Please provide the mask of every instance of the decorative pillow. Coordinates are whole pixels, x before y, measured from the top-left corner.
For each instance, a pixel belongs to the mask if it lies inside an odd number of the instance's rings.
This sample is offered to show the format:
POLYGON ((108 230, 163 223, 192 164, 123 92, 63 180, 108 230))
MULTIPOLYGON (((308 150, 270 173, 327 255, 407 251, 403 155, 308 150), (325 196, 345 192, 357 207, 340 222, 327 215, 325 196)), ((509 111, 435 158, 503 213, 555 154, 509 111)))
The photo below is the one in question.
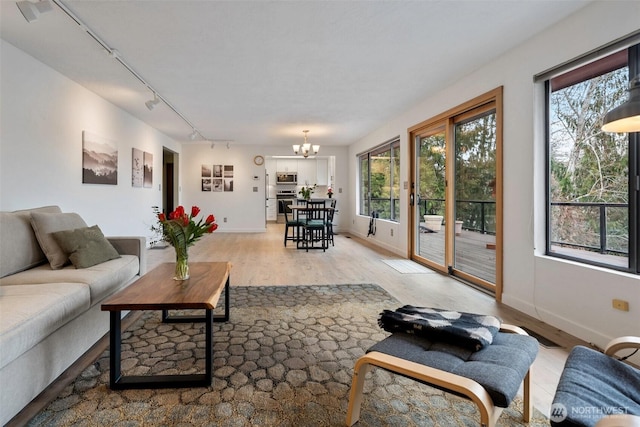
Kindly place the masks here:
POLYGON ((40 247, 45 254, 49 262, 52 269, 61 269, 68 261, 68 256, 60 247, 52 235, 54 232, 79 228, 88 226, 77 213, 49 213, 31 212, 31 224, 33 228, 40 247))
POLYGON ((60 231, 52 233, 59 245, 69 256, 70 261, 77 269, 90 267, 112 259, 119 258, 120 254, 117 251, 105 237, 98 226, 94 226, 60 231))

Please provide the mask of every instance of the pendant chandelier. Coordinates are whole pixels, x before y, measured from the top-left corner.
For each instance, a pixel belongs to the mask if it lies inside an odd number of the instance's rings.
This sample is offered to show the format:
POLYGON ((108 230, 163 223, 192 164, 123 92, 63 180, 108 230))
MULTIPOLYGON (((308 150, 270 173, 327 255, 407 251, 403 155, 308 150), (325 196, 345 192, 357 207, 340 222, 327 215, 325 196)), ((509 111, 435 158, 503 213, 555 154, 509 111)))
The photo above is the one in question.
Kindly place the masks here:
POLYGON ((610 111, 605 116, 602 130, 606 132, 616 132, 620 133, 629 132, 640 132, 640 73, 629 83, 629 98, 626 102, 610 111))
POLYGON ((308 157, 311 151, 312 151, 314 155, 318 153, 320 146, 318 145, 312 145, 307 142, 307 134, 310 130, 303 130, 304 136, 304 142, 302 146, 294 143, 293 148, 294 153, 297 155, 301 152, 304 158, 308 157))

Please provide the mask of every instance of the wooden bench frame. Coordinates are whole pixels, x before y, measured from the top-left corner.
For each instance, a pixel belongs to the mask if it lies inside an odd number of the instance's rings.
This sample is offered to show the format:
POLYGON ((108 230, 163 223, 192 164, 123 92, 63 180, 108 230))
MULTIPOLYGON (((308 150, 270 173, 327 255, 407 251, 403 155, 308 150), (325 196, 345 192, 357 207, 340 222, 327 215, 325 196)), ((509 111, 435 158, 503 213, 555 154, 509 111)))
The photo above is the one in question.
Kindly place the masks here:
MULTIPOLYGON (((346 425, 350 427, 359 420, 362 401, 365 377, 371 366, 375 366, 416 380, 464 396, 476 404, 480 412, 481 427, 494 427, 503 409, 495 406, 487 391, 477 382, 468 378, 383 353, 379 352, 370 352, 359 358, 355 363, 346 421, 346 425)), ((528 423, 531 418, 531 405, 530 384, 531 366, 523 379, 523 420, 528 423)), ((516 326, 503 324, 500 330, 501 332, 514 333, 528 335, 524 330, 516 326)))

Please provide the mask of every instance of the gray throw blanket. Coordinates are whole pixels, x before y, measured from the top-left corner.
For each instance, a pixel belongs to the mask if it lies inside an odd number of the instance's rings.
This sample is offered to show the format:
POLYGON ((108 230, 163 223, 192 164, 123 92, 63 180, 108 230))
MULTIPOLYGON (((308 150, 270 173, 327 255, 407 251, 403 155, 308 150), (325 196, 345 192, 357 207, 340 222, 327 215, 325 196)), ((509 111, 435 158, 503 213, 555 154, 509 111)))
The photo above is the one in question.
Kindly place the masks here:
POLYGON ((394 311, 386 310, 380 314, 378 323, 384 330, 392 333, 399 332, 418 335, 434 341, 445 341, 475 351, 491 344, 501 325, 501 320, 494 316, 484 315, 431 308, 406 305, 394 311))

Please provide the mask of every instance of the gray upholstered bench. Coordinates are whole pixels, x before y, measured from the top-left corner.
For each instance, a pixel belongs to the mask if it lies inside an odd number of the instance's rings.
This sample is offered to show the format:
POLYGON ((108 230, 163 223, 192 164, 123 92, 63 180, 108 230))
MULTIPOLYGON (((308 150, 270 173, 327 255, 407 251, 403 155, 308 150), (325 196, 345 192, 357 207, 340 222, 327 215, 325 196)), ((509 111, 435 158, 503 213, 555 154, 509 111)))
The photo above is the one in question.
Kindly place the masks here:
POLYGON ((355 364, 346 423, 349 427, 359 420, 365 376, 370 366, 375 366, 467 398, 473 401, 479 408, 482 426, 494 426, 503 408, 508 407, 522 383, 524 388, 523 410, 524 420, 528 422, 531 414, 530 383, 530 368, 538 353, 538 342, 520 328, 503 324, 500 330, 494 338, 492 344, 478 351, 474 351, 444 342, 432 342, 425 338, 403 333, 395 333, 371 347, 355 364))
POLYGON ((604 353, 582 346, 577 346, 572 349, 568 357, 557 387, 550 416, 552 426, 578 426, 582 427, 603 426, 640 426, 640 418, 640 370, 612 357, 617 352, 626 348, 640 348, 640 337, 623 337, 612 341, 607 347, 604 353), (611 422, 605 419, 610 416, 611 422))

